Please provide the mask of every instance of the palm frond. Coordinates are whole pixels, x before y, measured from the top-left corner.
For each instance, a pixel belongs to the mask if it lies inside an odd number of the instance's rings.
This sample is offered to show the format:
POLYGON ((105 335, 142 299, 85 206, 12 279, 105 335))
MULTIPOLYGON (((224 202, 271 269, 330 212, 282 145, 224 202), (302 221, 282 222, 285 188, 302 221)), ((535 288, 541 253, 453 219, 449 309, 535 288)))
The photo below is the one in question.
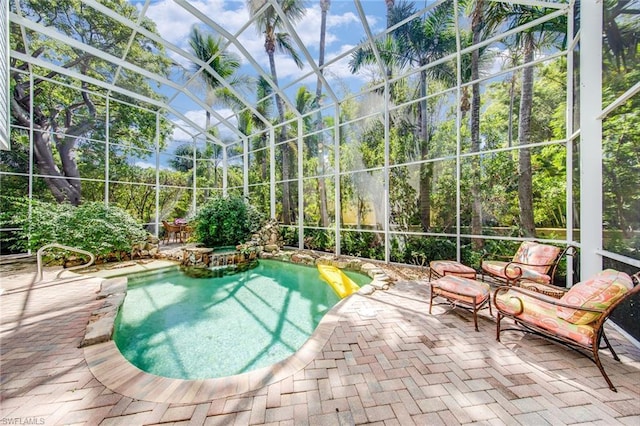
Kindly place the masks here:
POLYGON ((279 52, 284 53, 290 56, 294 61, 298 68, 302 69, 304 64, 303 63, 300 56, 296 50, 291 42, 291 38, 289 34, 285 33, 275 33, 276 41, 276 50, 279 52))

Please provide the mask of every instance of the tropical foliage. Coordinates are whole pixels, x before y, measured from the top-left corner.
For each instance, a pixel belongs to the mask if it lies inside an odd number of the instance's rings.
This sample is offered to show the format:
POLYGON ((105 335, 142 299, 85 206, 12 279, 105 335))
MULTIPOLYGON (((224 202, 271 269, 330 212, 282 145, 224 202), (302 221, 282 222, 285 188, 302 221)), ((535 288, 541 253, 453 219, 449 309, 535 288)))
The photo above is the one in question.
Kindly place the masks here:
POLYGON ((207 202, 196 215, 195 235, 196 239, 207 247, 233 246, 245 242, 251 234, 259 230, 263 220, 260 214, 240 197, 215 197, 207 202))
MULTIPOLYGON (((156 130, 157 115, 116 94, 107 101, 98 88, 57 75, 42 80, 45 71, 34 66, 35 77, 31 100, 26 65, 14 59, 12 78, 13 109, 12 152, 0 152, 3 194, 21 196, 31 191, 35 200, 80 202, 105 201, 121 207, 143 223, 195 214, 192 208, 222 194, 224 149, 228 160, 226 187, 231 196, 244 196, 266 217, 273 211, 282 224, 288 244, 298 246, 301 220, 305 247, 321 250, 335 251, 338 238, 341 252, 384 260, 388 251, 392 261, 416 263, 437 256, 452 257, 450 243, 459 230, 466 242, 460 248, 463 258, 473 262, 483 250, 499 251, 511 244, 485 237, 565 238, 570 217, 578 228, 580 190, 577 140, 567 142, 567 116, 567 59, 563 56, 551 57, 567 46, 563 14, 531 27, 526 23, 556 13, 556 8, 471 0, 459 2, 459 11, 450 0, 418 14, 416 2, 387 1, 387 35, 354 51, 349 58, 352 72, 366 78, 362 94, 345 94, 335 114, 318 110, 326 96, 322 79, 299 84, 290 103, 278 96, 277 61, 281 52, 302 63, 281 15, 285 14, 294 27, 306 11, 302 1, 278 1, 279 11, 261 1, 246 2, 251 13, 258 13, 254 29, 264 38, 266 73, 255 81, 239 74, 240 62, 216 37, 194 27, 187 42, 198 61, 190 67, 202 77, 207 106, 228 106, 236 115, 239 134, 248 135, 245 171, 242 140, 225 147, 213 143, 221 135, 209 132, 209 142, 169 141, 170 125, 161 117, 156 130), (29 123, 22 119, 32 103, 35 111, 34 179, 27 178, 30 166, 29 123), (256 100, 250 111, 234 96, 249 85, 256 100), (567 192, 567 155, 571 156, 575 186, 567 192), (484 39, 527 26, 485 46, 484 39), (460 65, 455 52, 458 44, 464 47, 483 45, 460 55, 460 65), (573 212, 567 212, 567 194, 572 194, 573 212), (274 194, 269 184, 275 174, 274 194), (458 77, 463 84, 457 92, 458 77)), ((639 113, 638 94, 603 119, 603 188, 606 249, 640 259, 640 226, 639 113)), ((606 0, 603 64, 605 106, 639 81, 638 16, 628 2, 606 0)), ((78 17, 77 2, 68 0, 47 8, 48 2, 30 1, 26 13, 41 13, 47 24, 70 32, 69 18, 91 34, 103 31, 105 24, 89 13, 78 17), (64 6, 69 13, 53 13, 64 6)), ((88 75, 114 72, 98 60, 36 38, 34 56, 48 52, 88 75)), ((160 73, 168 70, 169 63, 160 47, 137 45, 137 37, 130 54, 160 73)), ((322 1, 318 64, 322 65, 331 1, 322 1)), ((127 30, 117 26, 108 36, 120 47, 127 30)), ((113 2, 119 13, 134 17, 136 11, 123 1, 113 2)), ((147 84, 132 72, 118 77, 130 85, 147 84)), ((12 48, 21 52, 21 35, 12 32, 12 48)), ((152 22, 142 24, 153 31, 152 22)))
MULTIPOLYGON (((138 91, 153 99, 161 98, 141 74, 125 69, 115 69, 104 59, 82 50, 69 48, 51 38, 30 31, 30 51, 25 48, 23 36, 18 26, 12 25, 10 36, 11 49, 35 57, 45 56, 63 69, 70 69, 87 78, 80 81, 60 72, 40 68, 16 59, 11 58, 11 114, 16 126, 26 129, 33 128, 34 160, 38 173, 44 175, 44 181, 55 200, 79 205, 82 200, 81 175, 75 153, 79 145, 95 140, 104 140, 107 133, 111 139, 127 145, 127 149, 152 148, 157 137, 163 142, 171 130, 167 120, 162 120, 159 130, 156 124, 157 117, 154 111, 136 109, 131 103, 111 102, 104 91, 88 83, 93 77, 114 79, 117 72, 121 88, 136 87, 138 91), (45 78, 29 79, 28 69, 45 78)), ((50 1, 46 0, 34 0, 22 4, 20 12, 45 26, 54 27, 64 35, 74 37, 89 46, 103 51, 107 54, 127 50, 129 59, 147 70, 166 76, 170 63, 162 46, 148 39, 135 38, 136 42, 131 43, 131 28, 103 18, 100 13, 73 0, 50 1)), ((138 9, 125 0, 114 0, 112 6, 128 19, 137 20, 138 9)), ((140 25, 150 31, 155 31, 155 24, 148 19, 142 19, 140 25)), ((114 93, 113 98, 127 98, 114 93)))
POLYGON ((106 206, 102 203, 94 202, 87 202, 77 207, 67 203, 31 201, 27 199, 2 197, 3 210, 0 216, 0 225, 4 228, 18 228, 13 238, 4 238, 3 244, 10 243, 14 251, 23 252, 29 250, 35 251, 48 243, 57 243, 86 250, 98 256, 118 255, 122 253, 131 253, 133 243, 144 241, 148 233, 127 213, 117 206, 106 206))

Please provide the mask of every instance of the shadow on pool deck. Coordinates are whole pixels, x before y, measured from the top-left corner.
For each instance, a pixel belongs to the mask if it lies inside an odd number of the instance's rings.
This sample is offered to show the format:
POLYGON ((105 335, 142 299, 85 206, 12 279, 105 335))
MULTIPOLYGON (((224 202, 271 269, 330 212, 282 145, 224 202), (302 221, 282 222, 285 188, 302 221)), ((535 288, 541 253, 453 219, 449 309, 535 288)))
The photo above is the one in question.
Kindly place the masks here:
POLYGON ((517 333, 505 333, 502 343, 495 341, 495 320, 484 310, 480 316, 480 332, 475 332, 469 312, 437 307, 428 315, 428 286, 410 281, 400 281, 388 291, 377 291, 371 296, 355 295, 345 300, 331 315, 325 343, 319 342, 313 353, 291 367, 272 368, 234 383, 226 378, 214 385, 204 381, 157 381, 136 374, 120 362, 111 342, 85 349, 89 354, 78 348, 90 314, 98 305, 95 299, 99 281, 94 279, 32 285, 33 271, 3 273, 1 344, 2 366, 1 419, 35 419, 45 424, 149 424, 190 422, 194 424, 261 424, 265 423, 300 424, 358 424, 362 423, 431 424, 489 423, 510 424, 560 424, 581 423, 636 424, 640 419, 640 351, 610 327, 606 332, 623 362, 616 362, 603 350, 604 364, 619 393, 611 393, 595 365, 585 357, 543 339, 517 333), (145 395, 129 393, 137 389, 145 395))

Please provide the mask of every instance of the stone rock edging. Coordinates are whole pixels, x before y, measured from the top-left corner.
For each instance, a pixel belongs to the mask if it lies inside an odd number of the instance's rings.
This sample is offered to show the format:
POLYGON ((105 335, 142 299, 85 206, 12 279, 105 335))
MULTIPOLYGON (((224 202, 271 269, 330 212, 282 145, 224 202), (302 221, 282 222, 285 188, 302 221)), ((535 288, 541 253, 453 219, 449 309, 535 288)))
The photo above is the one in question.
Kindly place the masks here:
POLYGON ((97 297, 98 300, 103 300, 102 305, 92 313, 87 325, 84 337, 79 347, 84 347, 111 340, 113 335, 115 321, 118 311, 124 300, 127 290, 127 279, 125 276, 102 280, 97 297))

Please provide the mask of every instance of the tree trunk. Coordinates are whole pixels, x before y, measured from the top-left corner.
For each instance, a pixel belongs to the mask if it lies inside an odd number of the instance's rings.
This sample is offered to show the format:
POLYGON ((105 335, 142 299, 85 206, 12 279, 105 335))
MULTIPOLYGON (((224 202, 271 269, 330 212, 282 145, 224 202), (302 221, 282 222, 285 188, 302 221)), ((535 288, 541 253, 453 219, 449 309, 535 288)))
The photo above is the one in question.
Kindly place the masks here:
POLYGON ((513 109, 515 101, 515 88, 517 75, 516 71, 514 71, 510 80, 509 97, 508 125, 508 147, 511 147, 513 143, 513 109))
MULTIPOLYGON (((535 227, 533 209, 532 172, 530 148, 523 148, 519 150, 518 196, 520 207, 520 219, 522 232, 525 237, 535 237, 535 227)), ((532 64, 524 68, 523 72, 520 105, 519 116, 519 125, 518 134, 520 147, 529 143, 531 117, 533 97, 533 76, 534 70, 532 64)), ((524 63, 527 64, 533 61, 534 57, 534 46, 533 35, 529 34, 525 34, 525 42, 524 63)))
MULTIPOLYGON (((64 149, 59 153, 65 164, 64 173, 59 170, 53 158, 50 139, 50 134, 43 131, 36 131, 33 136, 34 146, 34 159, 39 173, 46 176, 52 176, 43 178, 57 202, 62 203, 67 202, 76 206, 80 204, 81 198, 81 184, 76 164, 72 154, 71 146, 63 144, 57 144, 64 149), (72 175, 68 176, 66 172, 72 175)), ((33 126, 36 128, 40 126, 33 126)))
MULTIPOLYGON (((288 181, 290 176, 289 163, 290 154, 288 144, 282 144, 282 176, 283 180, 282 199, 282 221, 284 225, 291 225, 291 213, 290 196, 289 183, 288 181)), ((278 141, 286 141, 286 125, 284 125, 285 117, 283 101, 279 95, 275 92, 276 104, 278 111, 280 122, 282 124, 278 141)), ((277 74, 275 65, 274 50, 268 50, 267 51, 269 59, 272 78, 276 86, 278 86, 277 74)))
MULTIPOLYGON (((387 18, 386 27, 388 28, 392 26, 391 19, 391 11, 395 5, 395 0, 385 0, 386 8, 386 20, 387 18)), ((386 73, 387 81, 390 81, 393 77, 391 65, 389 63, 386 68, 386 73)), ((394 99, 394 95, 393 84, 389 82, 389 89, 390 99, 394 99)), ((389 37, 389 35, 386 36, 389 37)))
MULTIPOLYGON (((60 155, 62 166, 62 172, 58 167, 54 159, 51 145, 52 129, 48 124, 56 119, 45 115, 35 106, 33 115, 36 119, 33 124, 34 131, 33 135, 34 155, 34 160, 38 173, 45 176, 44 180, 57 202, 61 203, 67 202, 73 205, 79 205, 81 200, 81 184, 78 170, 73 153, 73 148, 77 139, 73 137, 67 137, 56 144, 60 155)), ((31 118, 27 112, 30 108, 31 98, 20 93, 20 87, 16 87, 15 92, 11 100, 11 110, 13 118, 24 127, 30 127, 32 123, 31 118)), ((76 127, 76 131, 82 131, 84 126, 76 127)))
MULTIPOLYGON (((471 182, 472 203, 471 232, 472 235, 482 235, 482 211, 480 181, 481 177, 480 168, 480 155, 471 156, 472 177, 471 182)), ((471 152, 476 153, 480 151, 480 108, 481 104, 479 83, 473 83, 472 88, 471 125, 471 152)), ((473 45, 477 45, 481 42, 483 0, 477 0, 473 14, 472 23, 472 41, 473 45)), ((479 77, 479 69, 480 53, 478 48, 472 51, 471 70, 471 77, 472 81, 476 81, 479 77)), ((472 246, 474 250, 481 250, 483 246, 483 240, 478 238, 472 238, 472 246)))
MULTIPOLYGON (((204 192, 205 201, 209 199, 210 193, 209 189, 210 185, 209 178, 210 180, 210 164, 209 159, 204 159, 206 163, 205 173, 206 185, 204 192)), ((207 109, 206 114, 205 130, 207 133, 210 127, 211 115, 207 109)), ((217 174, 214 177, 214 187, 217 180, 217 174)), ((192 165, 197 170, 197 162, 192 165)), ((208 140, 205 135, 205 144, 208 144, 208 140)), ((193 146, 193 150, 195 151, 195 146, 193 146)), ((215 174, 215 169, 214 172, 215 174)))
MULTIPOLYGON (((261 164, 261 174, 263 182, 268 180, 268 173, 267 168, 268 160, 265 154, 266 150, 260 150, 256 157, 260 156, 261 158, 256 158, 261 164)), ((261 143, 261 147, 267 147, 267 134, 263 133, 260 137, 262 139, 261 143)))
MULTIPOLYGON (((318 144, 318 152, 319 172, 320 176, 318 180, 318 187, 320 207, 320 224, 323 228, 329 226, 326 188, 324 176, 325 172, 324 155, 324 137, 322 133, 318 133, 320 136, 320 141, 318 144)), ((318 66, 322 67, 324 64, 326 33, 326 25, 327 13, 330 6, 330 0, 321 0, 321 29, 320 36, 319 57, 318 66)), ((318 75, 316 91, 316 107, 318 108, 317 121, 317 130, 323 130, 322 114, 320 108, 320 102, 322 94, 322 80, 318 75)), ((321 75, 324 70, 320 70, 321 75)))
MULTIPOLYGON (((419 205, 421 225, 424 232, 430 231, 430 205, 431 183, 433 172, 433 163, 421 163, 420 168, 419 199, 419 205)), ((427 101, 425 98, 427 89, 426 88, 427 80, 426 71, 422 70, 420 74, 420 94, 421 100, 419 104, 419 136, 421 151, 421 159, 426 161, 429 157, 429 147, 427 125, 427 101)))

